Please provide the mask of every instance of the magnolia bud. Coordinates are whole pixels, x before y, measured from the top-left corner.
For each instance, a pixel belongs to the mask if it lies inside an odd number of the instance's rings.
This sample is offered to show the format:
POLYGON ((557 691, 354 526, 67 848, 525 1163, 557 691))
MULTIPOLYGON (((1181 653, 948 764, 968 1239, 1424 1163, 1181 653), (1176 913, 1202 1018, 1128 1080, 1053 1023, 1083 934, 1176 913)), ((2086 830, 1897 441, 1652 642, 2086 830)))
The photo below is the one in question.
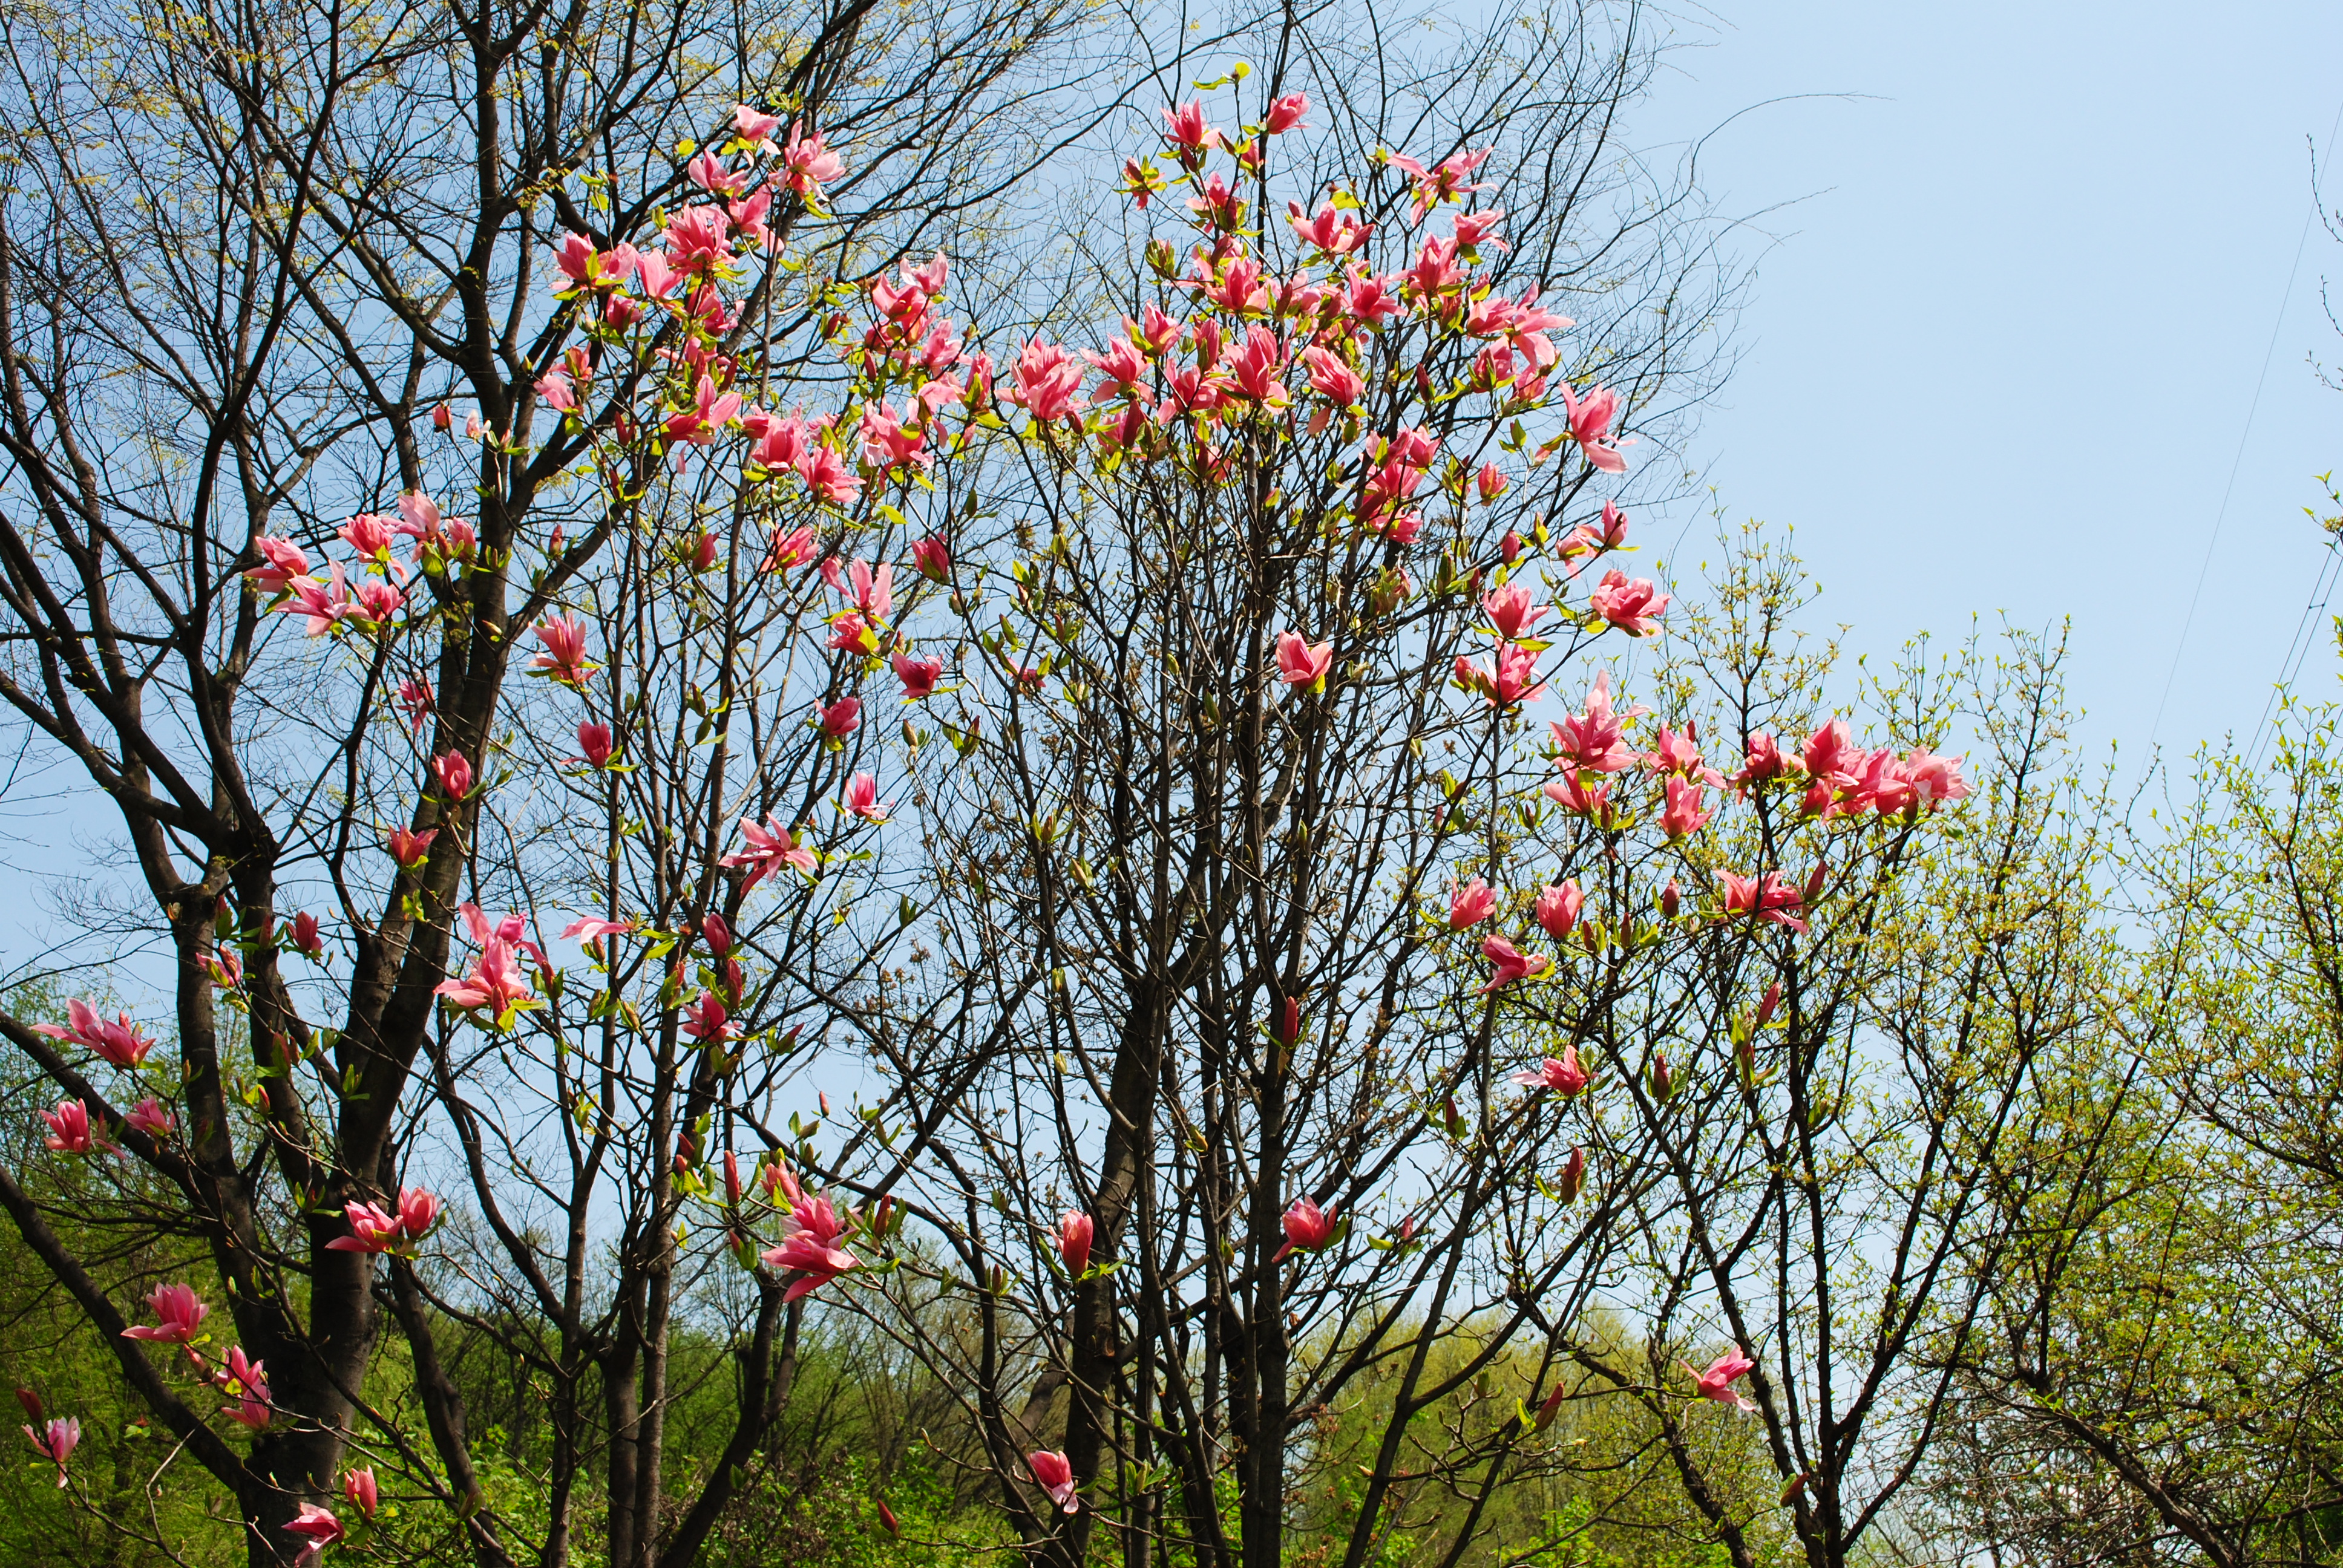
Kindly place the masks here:
POLYGON ((880 1524, 892 1536, 900 1539, 902 1529, 898 1519, 883 1498, 875 1499, 877 1511, 880 1524))
POLYGON ((1582 1190, 1586 1162, 1583 1148, 1574 1147, 1562 1171, 1557 1184, 1559 1200, 1565 1204, 1574 1203, 1582 1190))
POLYGON ((1500 552, 1503 559, 1509 566, 1514 564, 1521 556, 1524 542, 1519 533, 1509 530, 1500 541, 1500 552))
POLYGON ((443 400, 430 410, 430 420, 436 430, 443 435, 452 428, 453 417, 451 407, 443 400))
POLYGON ((1302 1023, 1300 1002, 1298 998, 1289 997, 1284 1001, 1282 1012, 1282 1029, 1281 1038, 1283 1044, 1290 1048, 1298 1040, 1302 1023))
POLYGON ((1755 1027, 1762 1028, 1772 1019, 1777 1008, 1781 994, 1781 987, 1778 980, 1771 984, 1762 998, 1755 1015, 1755 1027))
POLYGON ((1664 1054, 1655 1052, 1648 1081, 1651 1092, 1655 1099, 1664 1101, 1672 1094, 1674 1085, 1672 1074, 1664 1054))
POLYGON ((1534 1422, 1534 1432, 1541 1432, 1546 1431, 1553 1422, 1565 1395, 1566 1385, 1558 1383, 1539 1407, 1534 1422))
POLYGON ((1660 910, 1664 918, 1673 920, 1679 912, 1681 899, 1681 890, 1677 880, 1672 878, 1662 892, 1660 899, 1660 910))
POLYGON ((1825 888, 1827 869, 1825 861, 1818 860, 1805 883, 1803 892, 1803 899, 1805 903, 1812 904, 1820 899, 1825 888))
POLYGON ((723 1168, 726 1194, 728 1202, 737 1204, 741 1195, 741 1185, 737 1155, 728 1149, 723 1155, 723 1168))
POLYGON ((1145 250, 1145 258, 1151 270, 1159 276, 1168 278, 1172 276, 1176 268, 1176 256, 1172 244, 1167 239, 1157 239, 1150 242, 1145 250))

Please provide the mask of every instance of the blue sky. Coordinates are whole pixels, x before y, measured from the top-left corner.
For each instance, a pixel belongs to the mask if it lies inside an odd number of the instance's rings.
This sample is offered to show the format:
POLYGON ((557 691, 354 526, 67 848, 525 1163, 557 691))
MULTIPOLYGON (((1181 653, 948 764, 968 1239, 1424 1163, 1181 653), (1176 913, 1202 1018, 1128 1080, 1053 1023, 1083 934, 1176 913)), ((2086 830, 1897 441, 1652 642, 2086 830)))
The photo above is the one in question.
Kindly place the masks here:
MULTIPOLYGON (((2321 387, 2305 357, 2343 362, 2319 297, 2325 276, 2343 315, 2343 247, 2314 224, 2291 290, 2287 280, 2314 206, 2308 139, 2325 144, 2343 103, 2343 6, 1888 5, 1776 0, 1685 18, 1684 49, 1639 127, 1646 143, 1694 135, 1767 99, 1835 94, 1752 109, 1717 133, 1702 155, 1703 181, 1737 215, 1755 272, 1736 376, 1684 453, 1730 516, 1790 524, 1824 590, 1820 618, 1853 623, 1855 649, 1891 649, 1911 630, 1961 633, 1974 612, 2041 628, 2072 616, 2071 694, 2087 710, 2086 739, 2118 742, 2127 773, 2145 761, 2151 733, 2167 753, 2256 728, 2325 555, 2324 538, 2302 509, 2326 500, 2316 476, 2343 467, 2343 394, 2321 387), (2242 434, 2243 457, 2160 724, 2157 711, 2242 434)), ((2300 687, 2321 698, 2336 692, 2332 636, 2318 632, 2300 687)), ((2328 181, 2328 206, 2343 205, 2341 175, 2328 181)), ((1688 508, 1654 531, 1674 539, 1688 508)))

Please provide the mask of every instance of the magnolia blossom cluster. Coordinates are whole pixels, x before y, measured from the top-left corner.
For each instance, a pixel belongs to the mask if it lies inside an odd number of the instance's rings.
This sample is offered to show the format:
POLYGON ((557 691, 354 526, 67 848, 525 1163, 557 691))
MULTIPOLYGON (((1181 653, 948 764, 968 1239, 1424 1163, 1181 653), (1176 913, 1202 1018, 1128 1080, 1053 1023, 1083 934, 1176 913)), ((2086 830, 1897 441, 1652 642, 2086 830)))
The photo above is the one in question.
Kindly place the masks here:
POLYGON ((151 1293, 147 1302, 158 1322, 152 1324, 132 1326, 122 1331, 124 1338, 153 1343, 179 1346, 197 1377, 226 1397, 222 1413, 252 1432, 268 1427, 275 1413, 263 1362, 247 1356, 240 1346, 231 1346, 219 1362, 211 1362, 200 1349, 200 1327, 209 1310, 191 1286, 165 1283, 151 1293))
MULTIPOLYGON (((1745 797, 1762 786, 1805 786, 1798 808, 1803 818, 1821 822, 1865 816, 1911 820, 1967 795, 1958 757, 1940 757, 1922 748, 1899 755, 1891 749, 1866 750, 1853 745, 1845 720, 1832 719, 1815 730, 1797 755, 1785 754, 1770 733, 1748 738, 1743 768, 1729 777, 1702 759, 1695 723, 1660 727, 1648 752, 1629 739, 1627 727, 1647 710, 1614 707, 1607 672, 1598 673, 1580 710, 1551 723, 1550 759, 1556 773, 1540 791, 1563 811, 1610 832, 1624 829, 1632 819, 1614 791, 1638 770, 1658 792, 1659 825, 1669 842, 1681 844, 1709 827, 1715 814, 1707 791, 1725 790, 1745 797)), ((1720 869, 1718 919, 1747 918, 1805 933, 1805 910, 1824 890, 1826 869, 1819 861, 1802 886, 1776 869, 1748 875, 1720 869)), ((1537 925, 1558 942, 1577 932, 1593 943, 1594 928, 1582 926, 1584 894, 1574 879, 1539 890, 1533 908, 1537 925)), ((1504 934, 1490 934, 1481 944, 1493 970, 1482 993, 1552 972, 1551 957, 1524 951, 1504 934)), ((1509 588, 1484 600, 1494 635, 1514 647, 1542 613, 1509 588)), ((1498 911, 1498 892, 1477 877, 1451 893, 1447 924, 1453 931, 1477 925, 1498 911)), ((1569 1093, 1577 1070, 1548 1062, 1543 1082, 1569 1093)), ((1660 897, 1662 917, 1678 918, 1684 895, 1673 879, 1660 897)), ((1540 688, 1514 691, 1511 700, 1525 700, 1540 688)))
POLYGON ((301 616, 306 635, 313 638, 351 630, 376 636, 392 630, 407 600, 404 586, 414 568, 436 578, 476 558, 478 540, 468 520, 446 517, 429 496, 409 492, 397 497, 395 514, 358 513, 338 528, 337 538, 349 548, 365 580, 351 584, 350 563, 334 559, 322 578, 315 574, 307 551, 292 540, 267 535, 256 536, 252 546, 264 563, 243 573, 253 588, 269 598, 269 612, 301 616), (407 560, 396 558, 398 539, 409 540, 407 560))

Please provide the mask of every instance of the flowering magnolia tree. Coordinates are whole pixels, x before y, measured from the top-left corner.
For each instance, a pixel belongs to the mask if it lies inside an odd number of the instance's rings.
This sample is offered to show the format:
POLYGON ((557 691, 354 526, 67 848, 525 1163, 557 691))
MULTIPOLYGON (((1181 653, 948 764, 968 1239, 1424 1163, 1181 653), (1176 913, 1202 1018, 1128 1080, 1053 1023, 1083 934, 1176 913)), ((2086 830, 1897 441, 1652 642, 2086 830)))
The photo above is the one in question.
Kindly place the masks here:
MULTIPOLYGON (((964 1440, 938 1445, 1033 1556, 1272 1564, 1306 1532, 1351 1565, 1374 1559, 1426 1499, 1463 1499, 1453 1562, 1504 1483, 1569 1462, 1544 1440, 1562 1402, 1594 1376, 1651 1402, 1671 1434, 1819 1372, 1773 1346, 1726 1290, 1744 1249, 1717 1242, 1696 1281, 1668 1239, 1780 1209, 1773 1074, 1814 1130, 1816 1103, 1761 1030, 1845 1052, 1859 1022, 1814 1000, 1796 956, 1818 918, 1859 950, 1965 783, 1922 709, 1874 745, 1722 642, 1706 715, 1672 676, 1656 719, 1591 658, 1656 639, 1675 613, 1613 493, 1704 317, 1678 294, 1621 302, 1581 201, 1610 153, 1607 118, 1456 77, 1413 154, 1307 38, 1163 111, 1161 138, 1123 166, 1129 256, 1085 253, 1070 317, 1042 332, 980 332, 948 250, 904 249, 884 207, 846 215, 852 106, 910 148, 982 120, 992 70, 1047 40, 1051 12, 947 13, 930 98, 903 107, 848 13, 779 54, 771 89, 684 139, 628 119, 629 44, 548 34, 536 65, 483 21, 368 70, 468 60, 484 190, 427 183, 400 230, 336 149, 370 98, 289 125, 246 50, 187 65, 236 129, 215 174, 259 277, 187 329, 125 285, 96 357, 180 393, 133 478, 90 457, 100 422, 66 319, 82 144, 52 146, 43 206, 8 209, 1 570, 15 651, 0 697, 109 797, 170 954, 168 1017, 80 998, 58 1022, 0 1021, 55 1092, 37 1146, 0 1171, 0 1201, 162 1424, 235 1500, 255 1563, 352 1550, 683 1564, 699 1555, 787 1403, 807 1309, 860 1312, 965 1400, 964 1440), (547 1405, 550 1457, 527 1505, 491 1494, 451 1342, 488 1340, 547 1405), (720 1459, 689 1479, 667 1470, 676 1329, 695 1314, 726 1325, 733 1390, 720 1459), (1640 1371, 1576 1332, 1584 1305, 1660 1274, 1667 1299, 1640 1371), (94 1211, 177 1249, 160 1276, 132 1280, 75 1238, 94 1211), (222 398, 172 358, 181 331, 231 365, 222 398), (365 504, 327 516, 315 470, 330 451, 365 504), (1497 155, 1537 138, 1547 160, 1509 197, 1497 155), (492 136, 508 89, 527 106, 524 157, 492 136), (468 216, 465 247, 424 223, 436 200, 468 216)), ((28 1440, 67 1483, 80 1429, 40 1405, 28 1440)), ((1800 1437, 1767 1418, 1785 1476, 1805 1473, 1800 1437)))
MULTIPOLYGON (((965 1398, 971 1440, 956 1457, 990 1481, 1027 1549, 1042 1559, 1279 1563, 1301 1533, 1351 1565, 1377 1559, 1420 1504, 1464 1500, 1441 1552, 1470 1550, 1500 1487, 1569 1461, 1544 1436, 1573 1392, 1628 1391, 1660 1410, 1689 1487, 1704 1483, 1687 1403, 1770 1409, 1742 1392, 1768 1319, 1738 1309, 1745 1244, 1717 1240, 1694 1270, 1666 1239, 1780 1211, 1776 1096, 1808 1096, 1867 1021, 1860 963, 1820 985, 1796 956, 1816 919, 1851 952, 1896 911, 1940 809, 1968 793, 1958 761, 1930 750, 1949 711, 1933 698, 1876 746, 1813 708, 1813 668, 1779 667, 1780 584, 1735 590, 1765 632, 1708 648, 1710 745, 1673 678, 1668 722, 1621 705, 1590 653, 1661 631, 1671 596, 1626 567, 1630 522, 1603 489, 1629 465, 1619 397, 1581 372, 1570 321, 1506 252, 1496 172, 1475 147, 1422 161, 1398 152, 1279 204, 1278 154, 1312 107, 1272 81, 1244 122, 1216 123, 1201 99, 1166 110, 1162 146, 1124 166, 1144 272, 1121 317, 1083 343, 1034 338, 940 395, 972 405, 974 433, 934 417, 935 369, 912 356, 943 324, 919 274, 875 284, 859 346, 865 471, 967 489, 905 553, 938 586, 881 630, 860 575, 832 584, 835 635, 903 705, 892 830, 918 832, 915 970, 859 976, 834 1005, 868 1040, 876 1070, 849 1131, 812 1163, 875 1210, 844 1251, 824 1211, 776 1257, 871 1314, 965 1398), (1640 1369, 1577 1332, 1581 1307, 1658 1276, 1664 1303, 1640 1369), (1530 709, 1566 678, 1573 712, 1542 728, 1530 709), (980 533, 988 495, 1016 497, 1006 530, 980 533)), ((1832 1172, 1819 1241, 1775 1232, 1796 1291, 1859 1242, 1832 1172)), ((1794 1416, 1777 1444, 1783 1477, 1848 1463, 1850 1427, 1815 1461, 1794 1416)), ((1781 1382, 1842 1376, 1807 1355, 1785 1316, 1781 1382)), ((1815 1530, 1815 1560, 1835 1563, 1868 1520, 1815 1530)), ((1896 1273, 1888 1298, 1926 1308, 1931 1291, 1896 1273)), ((1884 1356, 1899 1372, 1913 1325, 1897 1320, 1884 1356)), ((779 853, 779 821, 742 854, 779 853)))
MULTIPOLYGON (((224 1490, 256 1563, 326 1546, 403 1499, 417 1549, 488 1562, 568 1560, 577 1517, 611 1563, 688 1561, 742 1473, 662 1474, 676 1225, 699 1176, 689 1141, 745 1067, 731 1022, 784 965, 819 999, 820 897, 775 917, 752 979, 705 917, 739 905, 750 872, 719 865, 742 800, 785 815, 830 789, 839 755, 796 721, 800 683, 769 689, 807 604, 767 596, 757 570, 767 521, 836 503, 762 482, 738 492, 740 393, 795 376, 857 246, 904 244, 980 204, 1071 125, 1027 71, 1080 81, 1081 7, 936 0, 870 25, 870 5, 643 14, 632 7, 87 8, 10 17, 11 182, 0 203, 1 694, 24 730, 115 816, 106 834, 162 957, 159 1010, 78 1005, 45 1032, 8 1016, 0 1030, 50 1088, 25 1158, 7 1160, 0 1201, 184 1458, 224 1490), (441 1350, 460 1336, 502 1343, 548 1393, 550 1455, 527 1492, 491 1501, 458 1378, 441 1350), (618 909, 674 936, 657 956, 604 937, 595 971, 568 920, 618 909), (727 1002, 686 1013, 699 961, 727 1002), (871 149, 849 170, 835 140, 871 149)), ((734 1444, 750 1449, 769 1427, 791 1364, 778 1290, 749 1303, 734 1444)), ((35 1418, 34 1443, 66 1474, 79 1428, 65 1411, 35 1418)))

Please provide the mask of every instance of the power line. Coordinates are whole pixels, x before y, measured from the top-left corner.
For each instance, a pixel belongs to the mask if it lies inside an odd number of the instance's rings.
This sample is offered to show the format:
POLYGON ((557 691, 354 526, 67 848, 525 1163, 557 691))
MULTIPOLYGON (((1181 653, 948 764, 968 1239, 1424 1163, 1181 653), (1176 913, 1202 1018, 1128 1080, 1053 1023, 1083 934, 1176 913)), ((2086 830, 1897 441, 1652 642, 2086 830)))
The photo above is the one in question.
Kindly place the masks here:
MULTIPOLYGON (((2247 416, 2197 578, 2184 619, 2149 737, 2149 749, 2154 748, 2226 517, 2281 330, 2287 307, 2290 304, 2311 225, 2319 209, 2315 203, 2311 213, 2307 215, 2247 416)), ((2338 111, 2328 138, 2322 162, 2332 154, 2338 132, 2343 130, 2343 105, 2338 105, 2338 111)))
POLYGON ((2338 549, 2337 541, 2330 540, 2326 558, 2312 588, 2311 596, 2288 647, 2288 655, 2268 700, 2246 758, 2248 769, 2258 767, 2266 734, 2274 734, 2271 725, 2282 697, 2300 673, 2301 667, 2316 639, 2312 633, 2318 613, 2326 609, 2338 578, 2337 567, 2343 562, 2343 549, 2338 549))

